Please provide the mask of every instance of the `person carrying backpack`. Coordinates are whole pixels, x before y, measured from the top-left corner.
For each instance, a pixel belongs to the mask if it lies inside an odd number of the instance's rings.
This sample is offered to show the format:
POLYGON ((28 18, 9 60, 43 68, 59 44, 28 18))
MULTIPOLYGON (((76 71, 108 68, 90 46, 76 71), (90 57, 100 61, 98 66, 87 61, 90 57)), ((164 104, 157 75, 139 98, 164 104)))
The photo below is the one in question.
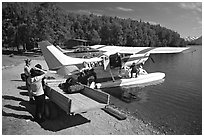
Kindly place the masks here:
POLYGON ((45 120, 44 114, 45 102, 45 96, 43 88, 42 81, 45 76, 46 72, 41 69, 37 67, 35 67, 30 70, 31 74, 31 76, 28 80, 31 87, 32 93, 35 99, 36 109, 35 116, 35 120, 39 122, 44 122, 45 120))

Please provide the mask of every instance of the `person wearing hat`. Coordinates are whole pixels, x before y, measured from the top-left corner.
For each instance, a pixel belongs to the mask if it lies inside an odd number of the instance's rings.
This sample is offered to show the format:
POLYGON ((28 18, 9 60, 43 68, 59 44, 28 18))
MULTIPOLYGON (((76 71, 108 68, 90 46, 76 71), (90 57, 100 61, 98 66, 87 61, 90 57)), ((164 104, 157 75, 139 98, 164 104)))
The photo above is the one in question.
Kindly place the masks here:
POLYGON ((26 86, 28 91, 29 99, 29 103, 32 104, 33 104, 34 100, 32 94, 31 88, 29 82, 28 84, 28 79, 31 75, 30 71, 31 69, 31 65, 30 67, 31 63, 31 59, 26 59, 25 62, 24 71, 26 78, 26 86))

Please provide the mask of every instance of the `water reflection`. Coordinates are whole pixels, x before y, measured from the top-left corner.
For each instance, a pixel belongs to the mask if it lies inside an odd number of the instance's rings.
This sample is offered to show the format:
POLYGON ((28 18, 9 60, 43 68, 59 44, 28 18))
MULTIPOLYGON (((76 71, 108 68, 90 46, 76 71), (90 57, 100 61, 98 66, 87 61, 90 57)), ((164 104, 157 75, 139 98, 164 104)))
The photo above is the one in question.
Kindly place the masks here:
POLYGON ((161 82, 161 84, 155 86, 135 87, 133 86, 113 88, 104 90, 116 98, 111 98, 111 103, 123 110, 127 111, 127 112, 141 120, 152 123, 153 127, 159 129, 166 134, 202 134, 202 49, 201 45, 196 47, 191 48, 196 51, 183 54, 165 54, 151 55, 155 62, 154 64, 151 60, 147 60, 144 66, 145 70, 150 73, 153 72, 163 72, 166 74, 165 81, 161 82), (126 98, 124 102, 124 97, 126 98))
POLYGON ((111 88, 106 88, 102 90, 117 98, 121 100, 126 103, 137 102, 142 103, 147 101, 147 97, 146 92, 148 91, 145 91, 144 87, 156 85, 161 84, 165 81, 165 79, 161 79, 161 80, 156 81, 143 84, 139 85, 138 84, 136 85, 125 86, 121 87, 111 88))

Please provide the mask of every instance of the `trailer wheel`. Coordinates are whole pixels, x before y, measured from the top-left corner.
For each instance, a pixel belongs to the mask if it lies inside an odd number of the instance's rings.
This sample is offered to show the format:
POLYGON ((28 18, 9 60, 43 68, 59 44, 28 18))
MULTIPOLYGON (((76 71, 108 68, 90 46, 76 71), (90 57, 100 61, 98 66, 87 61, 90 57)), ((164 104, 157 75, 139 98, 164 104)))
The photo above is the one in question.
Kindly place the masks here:
POLYGON ((50 109, 48 103, 46 103, 45 106, 45 117, 48 119, 50 119, 50 109))
POLYGON ((52 102, 47 102, 45 106, 45 114, 46 118, 51 119, 53 119, 57 117, 58 115, 58 109, 56 105, 57 104, 55 104, 52 102))

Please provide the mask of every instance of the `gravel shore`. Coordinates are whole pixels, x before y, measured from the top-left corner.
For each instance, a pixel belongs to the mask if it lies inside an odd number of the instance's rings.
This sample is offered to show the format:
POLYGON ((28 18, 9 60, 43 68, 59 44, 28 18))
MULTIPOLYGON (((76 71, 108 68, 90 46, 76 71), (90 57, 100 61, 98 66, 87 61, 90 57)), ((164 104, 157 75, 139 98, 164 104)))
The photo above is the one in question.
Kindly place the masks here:
MULTIPOLYGON (((121 121, 112 116, 108 114, 104 111, 100 109, 86 112, 87 113, 78 114, 71 116, 69 116, 62 112, 57 118, 51 120, 47 120, 40 124, 32 120, 35 109, 35 105, 30 105, 28 102, 28 97, 27 90, 25 90, 25 83, 21 80, 20 75, 23 71, 24 63, 22 61, 28 57, 21 57, 19 58, 16 56, 13 57, 3 56, 2 77, 2 134, 5 135, 50 135, 54 134, 63 135, 107 135, 115 134, 124 135, 144 135, 161 134, 155 129, 150 125, 143 123, 142 121, 127 115, 127 119, 121 121), (14 60, 15 63, 9 63, 9 66, 5 67, 5 60, 14 60)), ((38 63, 42 65, 44 69, 47 69, 47 66, 44 60, 37 60, 33 59, 31 65, 33 66, 38 63)))

